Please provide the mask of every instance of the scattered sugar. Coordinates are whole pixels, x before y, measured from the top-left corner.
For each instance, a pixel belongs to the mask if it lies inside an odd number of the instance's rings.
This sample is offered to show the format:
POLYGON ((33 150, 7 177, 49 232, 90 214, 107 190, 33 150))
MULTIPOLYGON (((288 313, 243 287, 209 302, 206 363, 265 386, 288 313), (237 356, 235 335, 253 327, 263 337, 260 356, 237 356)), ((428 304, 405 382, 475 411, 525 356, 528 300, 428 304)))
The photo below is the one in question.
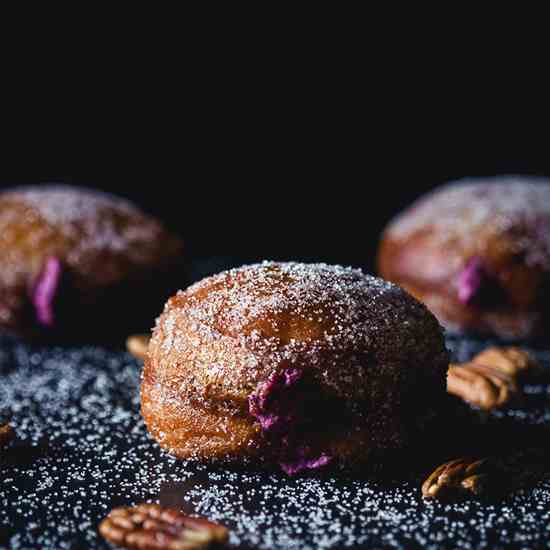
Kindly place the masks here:
MULTIPOLYGON (((352 479, 311 477, 292 479, 282 475, 234 470, 178 461, 166 454, 149 438, 139 414, 139 364, 127 354, 94 347, 37 349, 4 338, 0 342, 0 406, 11 405, 18 440, 0 459, 0 547, 15 549, 41 549, 110 548, 97 537, 97 525, 113 506, 159 500, 164 505, 177 505, 226 524, 232 529, 231 542, 244 548, 342 548, 355 546, 402 548, 420 547, 489 548, 508 546, 528 548, 545 547, 550 539, 550 482, 541 483, 534 489, 522 491, 500 503, 490 504, 474 501, 451 504, 425 504, 419 496, 419 479, 405 475, 405 480, 383 483, 352 479)), ((548 383, 532 384, 528 397, 536 400, 535 407, 510 412, 524 417, 521 422, 536 423, 550 415, 548 383)), ((465 360, 481 349, 480 342, 453 339, 448 342, 455 359, 465 360)), ((536 356, 550 367, 550 351, 541 351, 536 356)))

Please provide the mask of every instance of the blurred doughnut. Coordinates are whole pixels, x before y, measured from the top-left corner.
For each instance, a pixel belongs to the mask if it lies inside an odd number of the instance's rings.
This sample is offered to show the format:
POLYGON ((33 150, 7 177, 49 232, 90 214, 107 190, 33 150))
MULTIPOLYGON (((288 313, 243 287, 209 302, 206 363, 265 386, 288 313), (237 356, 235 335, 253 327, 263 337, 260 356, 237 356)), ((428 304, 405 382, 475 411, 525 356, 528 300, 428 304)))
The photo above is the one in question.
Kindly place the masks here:
POLYGON ((72 332, 109 325, 121 319, 135 316, 147 301, 149 292, 156 286, 153 277, 169 271, 181 261, 182 242, 166 231, 161 224, 124 199, 100 192, 68 186, 50 185, 12 189, 0 193, 0 254, 2 261, 0 268, 0 327, 20 333, 63 331, 72 332), (134 302, 130 311, 125 306, 129 299, 134 302))
POLYGON ((399 284, 428 306, 443 324, 452 330, 492 333, 504 338, 528 338, 543 334, 549 325, 550 303, 550 180, 531 177, 501 177, 453 182, 436 189, 416 202, 393 220, 385 230, 380 245, 378 263, 381 276, 399 284))

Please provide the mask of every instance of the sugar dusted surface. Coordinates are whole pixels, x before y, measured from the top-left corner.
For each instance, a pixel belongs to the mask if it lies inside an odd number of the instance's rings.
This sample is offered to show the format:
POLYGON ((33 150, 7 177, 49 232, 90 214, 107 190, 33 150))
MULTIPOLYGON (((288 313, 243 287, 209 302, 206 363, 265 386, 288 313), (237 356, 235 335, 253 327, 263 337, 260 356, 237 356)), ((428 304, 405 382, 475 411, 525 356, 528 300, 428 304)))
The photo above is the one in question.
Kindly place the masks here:
POLYGON ((374 299, 385 295, 402 293, 398 287, 382 279, 366 275, 359 269, 321 263, 309 264, 294 262, 266 262, 235 268, 199 282, 188 289, 191 294, 204 288, 215 287, 215 294, 207 305, 203 309, 200 302, 196 304, 196 317, 213 326, 217 319, 227 316, 227 321, 239 332, 246 328, 252 319, 289 311, 307 320, 316 313, 307 309, 329 302, 338 321, 343 325, 354 322, 359 316, 354 298, 370 296, 374 299))
POLYGON ((483 233, 492 232, 500 234, 519 229, 521 236, 517 244, 518 248, 527 251, 528 261, 550 267, 550 180, 542 178, 523 176, 499 176, 494 178, 467 179, 448 183, 422 197, 393 220, 388 227, 387 232, 391 237, 400 240, 408 239, 417 232, 429 229, 433 237, 442 242, 461 242, 463 247, 471 248, 483 233))
POLYGON ((275 375, 290 367, 304 371, 309 384, 342 403, 343 416, 348 415, 357 423, 327 439, 329 446, 339 447, 332 455, 346 461, 352 456, 367 460, 367 453, 360 450, 361 446, 374 450, 402 447, 418 426, 398 421, 397 417, 412 400, 407 400, 408 394, 414 394, 416 404, 423 408, 445 396, 445 375, 448 362, 441 328, 433 315, 421 304, 397 286, 354 269, 338 266, 289 262, 265 262, 228 270, 202 280, 169 300, 155 327, 144 369, 143 413, 150 431, 164 447, 180 457, 210 456, 214 453, 265 457, 265 438, 258 438, 258 424, 249 416, 246 404, 251 394, 275 375), (373 411, 366 424, 360 420, 367 404, 373 411), (421 397, 419 386, 430 387, 428 400, 421 397), (219 440, 211 437, 204 443, 203 433, 219 433, 219 440), (182 430, 197 437, 181 438, 182 430))
MULTIPOLYGON (((346 384, 347 377, 336 371, 343 369, 343 353, 354 353, 386 358, 384 362, 410 360, 411 355, 434 358, 442 345, 439 325, 425 307, 395 285, 352 268, 322 264, 264 262, 226 271, 195 284, 168 302, 154 334, 152 347, 160 349, 159 355, 166 365, 179 356, 194 357, 196 345, 191 337, 179 328, 181 317, 198 337, 198 342, 231 339, 228 354, 232 354, 235 341, 244 349, 252 352, 242 369, 248 379, 265 381, 279 365, 300 364, 321 369, 326 380, 339 394, 352 396, 358 388, 346 384)), ((223 347, 220 361, 207 367, 216 377, 223 373, 227 380, 235 375, 234 357, 229 357, 224 362, 223 347), (233 365, 229 370, 223 365, 233 365)), ((359 358, 350 368, 358 377, 365 366, 359 358)))
MULTIPOLYGON (((37 217, 45 223, 47 227, 42 227, 36 239, 50 237, 49 231, 56 231, 68 242, 72 243, 66 252, 70 261, 77 262, 83 256, 93 251, 110 251, 114 253, 124 253, 136 261, 149 256, 150 243, 157 245, 157 240, 163 236, 162 226, 154 219, 146 215, 136 206, 126 199, 96 190, 65 185, 45 185, 14 188, 0 193, 0 200, 14 201, 27 207, 26 215, 31 221, 37 217)), ((20 222, 21 210, 13 213, 9 206, 2 209, 0 213, 0 227, 4 231, 11 231, 11 227, 20 222)))
MULTIPOLYGON (((139 413, 139 363, 126 353, 94 347, 38 349, 6 339, 0 340, 0 406, 11 406, 18 440, 0 460, 0 547, 16 549, 110 548, 97 537, 97 525, 113 506, 159 500, 166 505, 177 505, 226 524, 232 530, 231 543, 244 548, 304 549, 356 547, 382 548, 499 548, 508 547, 541 548, 548 544, 550 517, 550 481, 544 482, 532 490, 520 492, 500 503, 488 504, 475 501, 445 505, 424 503, 419 494, 419 479, 408 478, 383 485, 367 481, 317 477, 290 479, 283 474, 264 474, 193 465, 189 462, 179 462, 164 453, 148 436, 139 413)), ((527 408, 510 410, 506 415, 530 424, 550 423, 550 387, 548 383, 529 386, 527 408)), ((480 350, 480 343, 457 339, 448 341, 455 359, 464 361, 480 350)), ((536 353, 545 366, 550 369, 550 350, 536 353)))
POLYGON ((5 192, 4 196, 14 195, 20 197, 39 212, 49 223, 62 225, 77 222, 85 218, 95 217, 100 210, 115 207, 127 213, 135 213, 140 212, 131 202, 114 195, 96 190, 62 185, 46 185, 38 187, 19 187, 5 192))

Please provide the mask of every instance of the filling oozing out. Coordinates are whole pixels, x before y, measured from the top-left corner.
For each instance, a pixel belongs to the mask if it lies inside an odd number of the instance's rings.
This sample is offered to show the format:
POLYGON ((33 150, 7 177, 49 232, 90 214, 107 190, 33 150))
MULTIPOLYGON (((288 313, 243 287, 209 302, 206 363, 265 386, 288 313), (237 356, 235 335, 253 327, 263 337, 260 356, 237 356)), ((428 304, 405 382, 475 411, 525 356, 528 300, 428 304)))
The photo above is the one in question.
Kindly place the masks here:
POLYGON ((458 276, 458 298, 460 302, 466 305, 490 305, 494 303, 502 302, 502 290, 499 285, 497 278, 486 268, 482 259, 478 256, 473 256, 466 264, 458 276))
POLYGON ((459 275, 458 282, 458 296, 460 301, 465 304, 469 304, 473 302, 478 295, 483 286, 485 280, 487 276, 480 257, 475 256, 469 260, 459 275))
POLYGON ((34 307, 36 318, 39 324, 49 328, 53 327, 55 323, 55 302, 59 289, 62 276, 62 265, 60 259, 56 257, 50 257, 47 260, 35 283, 31 296, 31 300, 34 307))
POLYGON ((320 397, 309 392, 304 384, 303 371, 295 368, 289 368, 279 373, 275 373, 263 384, 258 388, 257 392, 249 397, 249 411, 258 421, 265 436, 277 450, 279 459, 279 464, 285 473, 292 475, 305 470, 317 469, 330 463, 333 457, 326 453, 314 452, 308 442, 309 436, 319 430, 320 425, 323 430, 326 426, 323 420, 319 423, 322 409, 322 405, 317 402, 320 397))

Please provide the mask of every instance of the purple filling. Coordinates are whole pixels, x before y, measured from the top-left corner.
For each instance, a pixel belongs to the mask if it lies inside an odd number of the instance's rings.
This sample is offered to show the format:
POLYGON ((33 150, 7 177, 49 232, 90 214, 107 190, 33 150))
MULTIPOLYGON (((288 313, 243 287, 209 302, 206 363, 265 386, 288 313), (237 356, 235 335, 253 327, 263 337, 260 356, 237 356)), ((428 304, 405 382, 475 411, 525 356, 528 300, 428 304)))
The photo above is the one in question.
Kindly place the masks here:
POLYGON ((50 257, 47 260, 43 269, 40 273, 38 277, 31 295, 31 299, 34 307, 37 320, 42 325, 46 327, 52 327, 55 321, 54 310, 54 302, 59 289, 62 272, 62 264, 58 257, 50 257))
POLYGON ((466 265, 460 273, 458 279, 458 297, 460 302, 464 304, 470 304, 478 299, 483 287, 491 280, 486 270, 480 257, 474 256, 468 261, 466 265))
POLYGON ((269 439, 278 449, 280 454, 279 465, 289 475, 293 475, 305 470, 319 468, 328 464, 333 458, 324 453, 317 456, 313 455, 309 447, 304 440, 307 435, 308 430, 303 428, 307 426, 314 420, 311 415, 312 411, 303 396, 300 386, 302 379, 303 372, 295 368, 289 368, 279 373, 273 374, 268 381, 260 386, 257 392, 249 397, 249 411, 259 422, 265 437, 269 439))
POLYGON ((301 378, 302 374, 298 369, 287 369, 281 373, 272 375, 268 381, 260 387, 258 393, 250 396, 249 401, 249 409, 251 413, 260 423, 262 430, 267 431, 281 433, 286 432, 289 425, 296 421, 296 407, 293 406, 294 391, 287 391, 288 388, 292 388, 301 378))

